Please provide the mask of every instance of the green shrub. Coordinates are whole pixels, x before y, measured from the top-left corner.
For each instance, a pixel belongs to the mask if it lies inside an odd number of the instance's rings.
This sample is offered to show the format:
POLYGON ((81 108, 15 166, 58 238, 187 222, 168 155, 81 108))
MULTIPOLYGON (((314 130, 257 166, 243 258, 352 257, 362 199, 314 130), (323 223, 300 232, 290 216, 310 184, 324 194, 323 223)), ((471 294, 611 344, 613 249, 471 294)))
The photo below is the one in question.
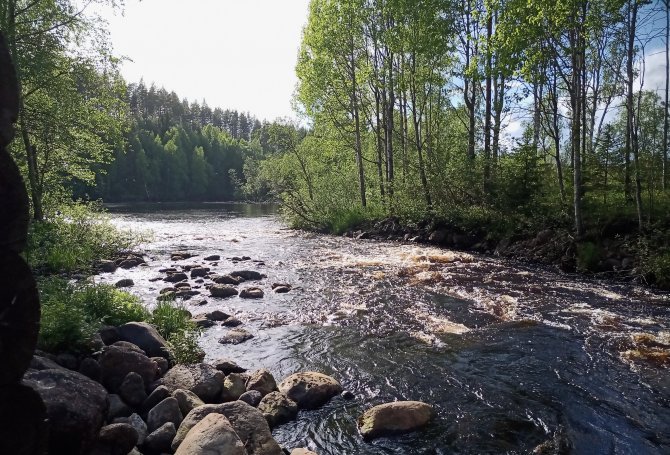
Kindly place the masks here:
POLYGON ((167 339, 169 349, 174 361, 178 364, 189 364, 201 362, 204 358, 205 354, 198 344, 199 332, 195 330, 183 330, 172 333, 170 337, 167 339))
POLYGON ((73 284, 61 278, 42 279, 39 284, 42 310, 40 334, 38 344, 40 348, 50 352, 66 350, 86 351, 90 349, 93 336, 102 325, 118 325, 132 321, 142 321, 148 318, 149 314, 138 298, 109 285, 88 283, 82 284, 73 284))
POLYGON ((139 236, 130 232, 117 229, 102 212, 100 207, 90 204, 74 203, 63 207, 59 213, 39 222, 31 223, 26 252, 26 257, 32 268, 44 273, 70 273, 89 270, 100 259, 113 257, 121 251, 130 249, 142 240, 139 236))
POLYGON ((200 362, 204 357, 204 351, 199 347, 198 342, 200 332, 195 325, 191 321, 191 316, 181 303, 176 303, 173 298, 160 300, 151 315, 150 321, 167 341, 173 359, 176 363, 185 364, 200 362))

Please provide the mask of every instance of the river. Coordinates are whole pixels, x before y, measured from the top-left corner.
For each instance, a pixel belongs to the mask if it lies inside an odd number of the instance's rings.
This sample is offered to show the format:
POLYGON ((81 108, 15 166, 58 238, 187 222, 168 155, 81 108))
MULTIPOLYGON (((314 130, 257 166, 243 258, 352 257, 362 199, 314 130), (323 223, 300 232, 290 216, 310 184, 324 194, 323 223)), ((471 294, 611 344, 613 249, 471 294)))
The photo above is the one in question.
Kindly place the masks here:
POLYGON ((207 305, 184 304, 193 314, 220 309, 234 313, 256 337, 235 347, 217 343, 226 328, 216 326, 205 331, 200 340, 209 360, 228 356, 248 369, 268 368, 278 381, 296 371, 312 370, 332 375, 356 396, 350 402, 338 397, 316 411, 301 411, 296 420, 272 431, 279 443, 289 448, 303 445, 321 454, 396 454, 529 453, 542 444, 575 454, 670 454, 670 296, 643 287, 591 280, 557 273, 541 267, 421 245, 361 240, 288 230, 269 206, 223 204, 177 205, 159 204, 146 206, 110 206, 112 221, 120 227, 153 234, 143 245, 149 266, 99 275, 98 281, 112 283, 127 276, 136 282, 132 290, 151 307, 164 283, 151 281, 161 268, 171 266, 170 251, 186 250, 198 256, 176 264, 202 263, 204 255, 219 254, 223 257, 212 270, 221 274, 249 267, 269 275, 260 283, 266 294, 262 300, 214 299, 202 288, 207 305), (419 400, 434 404, 438 416, 424 431, 366 442, 357 433, 356 418, 370 406, 395 400, 419 400), (274 294, 269 286, 274 282, 288 282, 295 287, 287 294, 274 294), (251 260, 235 264, 229 258, 249 256, 251 260))

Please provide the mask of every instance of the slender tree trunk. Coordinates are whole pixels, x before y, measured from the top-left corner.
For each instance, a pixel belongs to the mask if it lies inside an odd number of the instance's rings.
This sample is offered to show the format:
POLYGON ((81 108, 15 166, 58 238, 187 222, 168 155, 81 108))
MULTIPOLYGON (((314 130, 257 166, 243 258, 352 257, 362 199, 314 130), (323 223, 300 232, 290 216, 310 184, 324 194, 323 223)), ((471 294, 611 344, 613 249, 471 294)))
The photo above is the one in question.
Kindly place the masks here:
POLYGON ((669 120, 669 115, 670 109, 668 105, 669 103, 670 83, 670 0, 665 0, 666 12, 666 25, 665 42, 666 50, 665 54, 666 60, 665 100, 664 111, 663 145, 662 147, 663 153, 662 176, 662 186, 663 190, 667 190, 669 186, 668 179, 668 142, 669 120))
POLYGON ((416 64, 415 55, 412 53, 412 83, 411 89, 412 111, 413 124, 414 128, 415 144, 417 150, 420 178, 422 187, 424 194, 424 199, 429 210, 432 208, 432 201, 428 185, 425 168, 423 153, 423 141, 421 133, 422 129, 421 122, 421 117, 418 112, 416 79, 416 64))
POLYGON ((485 88, 485 103, 484 136, 484 186, 486 194, 490 191, 491 167, 491 128, 492 106, 492 62, 491 41, 493 25, 493 16, 489 10, 487 19, 486 42, 486 65, 485 88))
POLYGON ((352 85, 351 98, 351 105, 355 126, 355 151, 358 170, 358 174, 360 197, 362 207, 367 207, 365 177, 362 150, 360 120, 358 104, 358 90, 356 72, 356 67, 353 37, 351 37, 350 44, 350 72, 352 85))
POLYGON ((581 143, 580 145, 581 133, 581 110, 582 60, 583 50, 580 49, 582 42, 581 36, 582 30, 579 26, 571 31, 572 65, 572 75, 571 79, 572 85, 570 92, 572 116, 571 133, 571 141, 573 160, 573 202, 575 234, 579 238, 583 235, 582 200, 581 143))
POLYGON ((394 120, 395 94, 393 72, 393 55, 389 50, 388 61, 388 92, 389 98, 387 106, 387 112, 386 116, 387 126, 386 149, 387 175, 388 193, 391 199, 394 192, 393 186, 394 176, 394 159, 393 142, 394 120))
MULTIPOLYGON (((638 4, 637 0, 629 0, 628 25, 627 60, 626 64, 627 78, 627 101, 626 152, 627 158, 632 152, 635 169, 635 198, 638 220, 638 227, 641 232, 643 229, 643 213, 641 191, 639 151, 635 114, 634 93, 634 73, 633 66, 634 62, 636 25, 638 9, 638 4)), ((626 175, 630 180, 630 174, 626 175)))

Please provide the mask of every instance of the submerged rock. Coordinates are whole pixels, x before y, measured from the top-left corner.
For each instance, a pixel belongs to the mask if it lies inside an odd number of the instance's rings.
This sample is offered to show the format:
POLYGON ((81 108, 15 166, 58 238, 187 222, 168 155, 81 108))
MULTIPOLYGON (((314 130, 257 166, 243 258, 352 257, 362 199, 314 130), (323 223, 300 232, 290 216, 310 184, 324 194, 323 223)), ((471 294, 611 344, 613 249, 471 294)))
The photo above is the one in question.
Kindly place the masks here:
POLYGON ((254 337, 251 333, 244 329, 235 328, 229 331, 222 337, 219 339, 219 343, 224 344, 240 344, 254 337))
POLYGON ((130 287, 134 286, 134 281, 131 279, 125 278, 127 279, 122 279, 118 281, 115 283, 115 287, 119 288, 130 287))
POLYGON ((343 390, 339 382, 329 376, 316 372, 300 372, 292 375, 283 380, 279 385, 279 390, 285 394, 292 400, 296 402, 300 408, 309 409, 314 409, 324 404, 334 396, 341 393, 343 390))
POLYGON ((217 276, 213 279, 214 283, 219 284, 237 285, 244 281, 245 280, 241 277, 234 277, 230 275, 224 275, 220 276, 217 276))
POLYGON ((413 431, 426 425, 434 417, 434 410, 432 406, 422 402, 414 401, 400 401, 398 402, 388 403, 376 406, 366 411, 358 420, 358 427, 361 434, 364 438, 373 438, 389 434, 413 431))

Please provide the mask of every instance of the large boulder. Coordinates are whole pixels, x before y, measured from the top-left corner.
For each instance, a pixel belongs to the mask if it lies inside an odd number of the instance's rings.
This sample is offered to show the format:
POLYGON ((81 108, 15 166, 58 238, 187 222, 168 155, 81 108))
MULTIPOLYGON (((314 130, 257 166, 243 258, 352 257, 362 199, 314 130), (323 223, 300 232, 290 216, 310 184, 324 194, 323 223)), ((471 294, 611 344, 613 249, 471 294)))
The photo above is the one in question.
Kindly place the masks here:
POLYGON ((268 425, 262 413, 255 408, 241 401, 212 405, 206 405, 193 409, 185 418, 178 430, 172 445, 172 450, 177 450, 191 429, 207 415, 214 413, 222 414, 229 420, 235 432, 241 440, 249 455, 282 455, 282 450, 273 438, 268 425))
POLYGON ((275 380, 271 373, 266 369, 261 369, 252 373, 247 382, 246 387, 246 391, 255 390, 260 392, 264 396, 276 390, 277 390, 277 385, 275 380))
POLYGON ((45 405, 37 392, 28 386, 20 385, 0 386, 0 389, 0 430, 0 454, 24 454, 29 455, 46 453, 47 447, 47 426, 45 405))
POLYGON ((165 385, 171 393, 179 389, 184 389, 192 392, 205 402, 209 403, 217 401, 220 395, 224 381, 224 374, 209 364, 202 363, 191 365, 178 365, 169 370, 164 377, 156 381, 155 385, 165 385))
POLYGON ((244 445, 236 433, 231 424, 225 416, 217 413, 213 413, 206 416, 191 429, 182 443, 174 455, 247 455, 244 445))
POLYGON ((98 360, 101 370, 102 382, 111 392, 116 392, 128 373, 134 372, 141 376, 145 384, 152 383, 159 374, 159 368, 156 363, 140 352, 122 347, 118 346, 108 346, 104 348, 98 360))
POLYGON ((258 408, 266 419, 271 428, 281 424, 292 420, 296 417, 298 410, 298 405, 281 392, 272 392, 263 397, 259 404, 258 408))
POLYGON ((165 423, 172 422, 177 428, 183 419, 177 400, 173 397, 168 397, 159 403, 149 411, 146 422, 147 422, 148 431, 152 432, 164 425, 165 423))
POLYGON ((341 393, 343 389, 339 382, 329 376, 316 372, 300 372, 292 375, 283 380, 279 385, 279 390, 292 400, 296 402, 300 408, 309 409, 315 409, 324 404, 332 397, 341 393))
POLYGON ((364 438, 373 438, 389 434, 407 432, 415 430, 425 425, 431 420, 434 415, 434 410, 432 406, 422 402, 414 401, 397 401, 399 402, 387 403, 376 406, 366 411, 358 420, 358 427, 361 434, 364 438))
POLYGON ((147 323, 141 322, 129 322, 118 327, 118 331, 120 340, 130 342, 138 346, 145 352, 148 357, 160 357, 169 358, 166 340, 160 335, 155 327, 147 323))
POLYGON ((58 453, 77 454, 84 453, 90 449, 97 439, 98 433, 107 415, 108 402, 106 390, 98 383, 77 372, 58 369, 48 369, 40 371, 30 371, 24 377, 24 384, 35 390, 41 397, 46 407, 49 431, 49 453, 58 453))

